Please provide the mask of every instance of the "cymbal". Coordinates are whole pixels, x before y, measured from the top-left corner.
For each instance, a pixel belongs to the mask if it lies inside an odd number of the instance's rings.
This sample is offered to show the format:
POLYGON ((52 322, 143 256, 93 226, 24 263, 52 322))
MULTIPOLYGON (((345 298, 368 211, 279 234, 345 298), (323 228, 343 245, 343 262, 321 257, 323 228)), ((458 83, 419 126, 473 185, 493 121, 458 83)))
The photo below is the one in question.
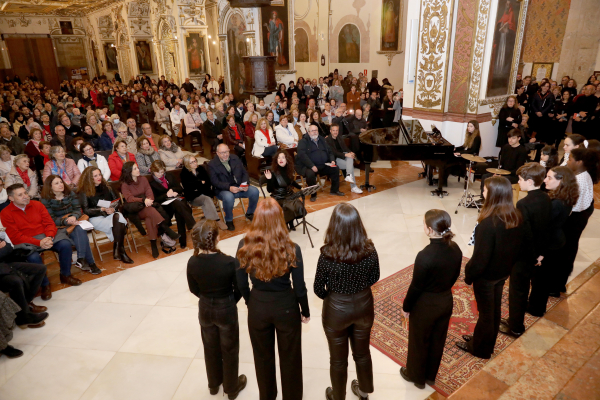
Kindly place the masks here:
POLYGON ((467 160, 474 162, 486 162, 486 160, 485 158, 469 154, 461 154, 461 157, 467 160))
POLYGON ((494 174, 501 175, 510 175, 511 173, 510 171, 501 169, 491 168, 487 168, 486 171, 494 174))

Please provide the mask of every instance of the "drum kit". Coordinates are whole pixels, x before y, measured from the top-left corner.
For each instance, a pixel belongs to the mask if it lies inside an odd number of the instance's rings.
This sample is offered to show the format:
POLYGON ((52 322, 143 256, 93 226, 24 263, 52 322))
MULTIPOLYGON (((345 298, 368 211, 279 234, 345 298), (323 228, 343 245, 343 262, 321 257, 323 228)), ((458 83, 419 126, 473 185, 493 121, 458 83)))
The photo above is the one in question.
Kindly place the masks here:
MULTIPOLYGON (((475 208, 479 211, 480 207, 476 199, 477 196, 474 195, 469 191, 470 175, 473 163, 480 162, 486 162, 485 158, 479 156, 468 154, 462 154, 461 157, 466 160, 470 162, 466 172, 464 190, 463 194, 459 202, 455 211, 455 215, 458 213, 458 209, 461 205, 466 208, 475 208)), ((510 171, 494 168, 487 168, 486 171, 495 175, 510 175, 510 171)))

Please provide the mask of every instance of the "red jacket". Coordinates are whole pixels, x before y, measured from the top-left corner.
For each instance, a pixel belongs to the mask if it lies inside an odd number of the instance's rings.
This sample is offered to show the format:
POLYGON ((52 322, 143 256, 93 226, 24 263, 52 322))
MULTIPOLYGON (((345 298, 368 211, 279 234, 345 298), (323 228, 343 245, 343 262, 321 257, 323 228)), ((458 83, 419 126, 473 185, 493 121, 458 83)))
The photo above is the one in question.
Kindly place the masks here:
POLYGON ((6 233, 14 245, 28 243, 39 246, 41 241, 32 237, 43 233, 47 236, 56 237, 57 229, 55 222, 53 221, 44 205, 40 202, 31 199, 24 211, 15 206, 12 202, 0 213, 0 219, 3 225, 6 229, 6 233))
MULTIPOLYGON (((122 173, 123 161, 119 156, 116 151, 109 156, 108 161, 109 168, 111 172, 110 181, 118 181, 122 173)), ((136 162, 135 156, 131 153, 128 152, 129 160, 130 161, 136 162)))
POLYGON ((251 121, 246 121, 245 124, 245 130, 244 134, 249 137, 254 138, 257 128, 252 125, 251 121))

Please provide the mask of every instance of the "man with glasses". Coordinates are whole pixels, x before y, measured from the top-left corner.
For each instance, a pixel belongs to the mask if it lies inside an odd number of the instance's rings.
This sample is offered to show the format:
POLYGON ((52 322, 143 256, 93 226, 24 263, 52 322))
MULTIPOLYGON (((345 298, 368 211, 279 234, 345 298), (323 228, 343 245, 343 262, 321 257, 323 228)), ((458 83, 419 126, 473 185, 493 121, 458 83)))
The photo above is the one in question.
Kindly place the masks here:
POLYGON ((215 191, 216 196, 223 202, 223 207, 225 214, 225 220, 228 230, 232 231, 236 230, 233 223, 233 207, 236 198, 249 198, 249 204, 245 215, 247 219, 252 220, 259 196, 259 192, 257 188, 249 185, 249 176, 239 157, 235 155, 230 155, 228 146, 220 143, 217 147, 217 155, 209 163, 209 171, 210 179, 215 191))
POLYGON ((150 125, 151 124, 146 123, 142 125, 142 129, 143 135, 148 141, 155 151, 157 151, 160 146, 160 136, 157 134, 152 133, 152 129, 150 125))

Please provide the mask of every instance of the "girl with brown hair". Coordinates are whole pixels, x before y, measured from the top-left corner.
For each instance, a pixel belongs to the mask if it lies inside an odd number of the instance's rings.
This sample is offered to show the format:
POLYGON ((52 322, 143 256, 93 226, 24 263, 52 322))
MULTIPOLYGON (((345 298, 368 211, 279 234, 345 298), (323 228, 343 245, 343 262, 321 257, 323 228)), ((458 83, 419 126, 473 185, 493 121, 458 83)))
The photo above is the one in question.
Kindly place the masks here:
POLYGON ((507 133, 512 129, 518 128, 522 120, 522 115, 519 109, 519 104, 515 95, 511 95, 506 100, 498 115, 498 120, 499 124, 498 129, 498 133, 496 143, 496 147, 501 147, 508 143, 507 133))
POLYGON ((248 307, 248 326, 253 349, 255 367, 261 400, 274 400, 277 396, 275 353, 275 334, 278 342, 282 393, 283 400, 301 400, 303 395, 301 340, 301 323, 309 323, 310 316, 301 249, 290 239, 283 215, 283 211, 274 198, 268 198, 258 203, 251 225, 245 237, 239 243, 237 255, 241 268, 237 272, 238 285, 248 307), (250 291, 248 279, 253 283, 250 291))
POLYGON ((247 380, 245 375, 238 376, 239 366, 239 328, 237 303, 242 297, 237 285, 236 274, 240 263, 234 258, 223 254, 217 247, 219 240, 219 231, 216 221, 206 219, 195 224, 192 230, 192 238, 194 249, 194 254, 189 260, 187 266, 187 278, 190 291, 199 298, 199 316, 209 390, 211 395, 219 394, 219 385, 223 384, 223 389, 230 399, 235 399, 246 386, 247 380))
POLYGON ((456 346, 461 349, 483 359, 489 359, 493 353, 501 318, 501 310, 502 292, 504 284, 519 256, 524 236, 524 231, 521 214, 514 206, 513 202, 512 185, 508 179, 500 176, 494 176, 485 180, 483 195, 485 200, 469 245, 474 244, 473 256, 465 267, 465 284, 472 284, 479 314, 478 320, 473 335, 463 335, 465 342, 457 342, 456 346))
POLYGON ((346 393, 348 349, 348 341, 350 340, 358 378, 352 381, 351 386, 353 393, 361 399, 368 399, 368 393, 374 392, 372 363, 369 345, 371 329, 374 321, 374 307, 371 286, 379 280, 380 275, 379 260, 373 242, 369 239, 359 214, 355 207, 347 203, 341 203, 334 208, 321 250, 314 283, 314 291, 319 298, 324 299, 322 317, 323 327, 328 341, 330 353, 330 374, 332 386, 326 389, 326 400, 344 400, 346 393))

